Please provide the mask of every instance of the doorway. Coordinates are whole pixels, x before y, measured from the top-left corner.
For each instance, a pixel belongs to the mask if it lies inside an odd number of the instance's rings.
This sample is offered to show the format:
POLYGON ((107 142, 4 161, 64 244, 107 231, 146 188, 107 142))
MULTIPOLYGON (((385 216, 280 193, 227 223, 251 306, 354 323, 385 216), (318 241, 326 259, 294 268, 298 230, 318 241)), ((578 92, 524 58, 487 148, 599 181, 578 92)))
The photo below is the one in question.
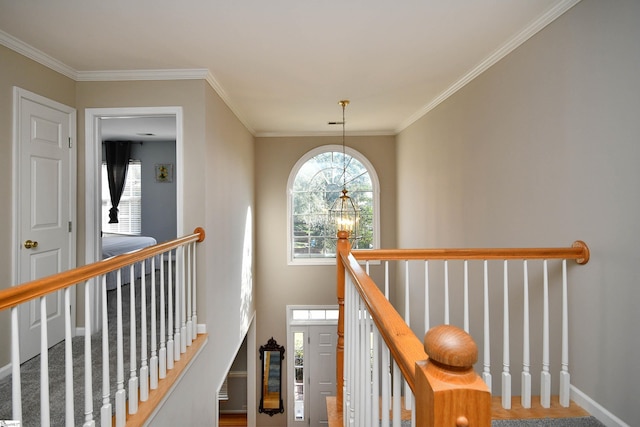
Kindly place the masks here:
POLYGON ((336 395, 336 355, 338 306, 287 306, 287 344, 290 354, 287 363, 288 426, 298 426, 308 425, 312 427, 328 426, 328 419, 326 407, 326 397, 336 395))
MULTIPOLYGON (((85 211, 86 233, 85 262, 89 263, 99 261, 102 257, 101 239, 102 201, 101 175, 102 169, 102 147, 103 137, 112 125, 117 122, 122 126, 126 126, 143 121, 147 122, 171 119, 175 135, 175 164, 172 171, 172 177, 175 187, 175 212, 170 212, 175 218, 175 237, 184 235, 182 214, 183 198, 183 122, 182 107, 127 107, 125 108, 90 108, 85 110, 85 132, 86 144, 85 159, 86 171, 85 181, 86 207, 85 211)), ((99 329, 101 314, 100 310, 92 310, 91 328, 93 333, 99 329)), ((100 295, 95 292, 95 287, 90 287, 94 294, 89 296, 93 307, 98 307, 100 295)), ((133 132, 140 133, 135 139, 140 141, 151 136, 144 134, 149 132, 128 130, 129 133, 133 132)))

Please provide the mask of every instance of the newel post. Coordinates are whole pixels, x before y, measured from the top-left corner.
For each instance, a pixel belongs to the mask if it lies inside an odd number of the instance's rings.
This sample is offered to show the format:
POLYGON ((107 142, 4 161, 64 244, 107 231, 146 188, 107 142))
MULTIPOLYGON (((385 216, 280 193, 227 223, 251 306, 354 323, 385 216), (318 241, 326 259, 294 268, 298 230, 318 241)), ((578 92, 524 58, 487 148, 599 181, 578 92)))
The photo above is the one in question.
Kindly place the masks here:
POLYGON ((344 368, 344 309, 345 287, 345 268, 340 255, 343 254, 347 255, 350 251, 350 243, 348 239, 349 233, 346 231, 338 231, 337 236, 338 238, 336 248, 337 280, 338 319, 337 332, 336 365, 336 401, 338 413, 342 413, 343 407, 343 390, 344 368))
POLYGON ((477 360, 477 347, 470 335, 455 326, 447 325, 440 325, 429 330, 425 335, 424 346, 429 360, 416 362, 415 378, 416 388, 416 425, 420 427, 489 427, 491 423, 491 395, 486 385, 473 369, 473 365, 477 360))

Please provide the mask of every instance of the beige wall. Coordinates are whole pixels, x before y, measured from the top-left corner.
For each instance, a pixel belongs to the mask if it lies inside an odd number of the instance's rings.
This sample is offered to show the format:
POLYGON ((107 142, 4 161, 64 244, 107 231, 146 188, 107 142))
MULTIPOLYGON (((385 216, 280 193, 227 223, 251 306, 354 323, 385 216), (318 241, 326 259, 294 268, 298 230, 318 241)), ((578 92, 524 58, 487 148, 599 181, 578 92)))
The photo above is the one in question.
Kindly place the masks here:
MULTIPOLYGON (((640 119, 640 95, 639 3, 635 1, 604 2, 584 0, 552 24, 398 136, 398 242, 400 247, 427 246, 567 246, 577 239, 584 239, 591 247, 591 260, 587 266, 570 268, 570 362, 572 384, 632 426, 640 417, 637 397, 640 393, 640 371, 635 368, 640 351, 639 269, 638 240, 640 236, 640 167, 640 119)), ((501 354, 495 354, 491 365, 500 370, 501 354)), ((519 372, 518 364, 512 360, 512 372, 519 372)), ((491 336, 501 337, 499 327, 491 336)), ((557 390, 557 376, 551 387, 557 390)), ((519 347, 513 344, 512 355, 519 347)))
MULTIPOLYGON (((0 252, 6 256, 0 257, 0 289, 12 286, 12 210, 13 136, 13 87, 16 86, 46 97, 71 107, 75 107, 75 85, 74 81, 0 45, 0 182, 0 191, 3 201, 0 211, 0 252)), ((9 311, 3 311, 0 315, 0 343, 10 343, 9 326, 9 311)), ((8 363, 10 359, 9 347, 2 344, 0 348, 0 368, 8 363)))
MULTIPOLYGON (((265 344, 272 335, 280 345, 286 345, 286 305, 299 304, 303 305, 336 304, 335 266, 287 266, 287 180, 294 165, 305 153, 318 146, 332 144, 341 144, 341 137, 304 137, 268 138, 256 138, 255 148, 256 162, 256 209, 259 214, 256 218, 257 263, 256 268, 257 298, 257 345, 265 344)), ((396 174, 395 151, 395 140, 394 136, 348 137, 346 144, 362 153, 373 165, 380 181, 381 231, 381 247, 391 247, 395 245, 396 204, 395 187, 396 174)), ((258 415, 257 426, 283 426, 286 421, 288 407, 285 387, 285 414, 270 417, 263 414, 258 415)), ((283 384, 286 384, 286 371, 283 371, 283 384)))

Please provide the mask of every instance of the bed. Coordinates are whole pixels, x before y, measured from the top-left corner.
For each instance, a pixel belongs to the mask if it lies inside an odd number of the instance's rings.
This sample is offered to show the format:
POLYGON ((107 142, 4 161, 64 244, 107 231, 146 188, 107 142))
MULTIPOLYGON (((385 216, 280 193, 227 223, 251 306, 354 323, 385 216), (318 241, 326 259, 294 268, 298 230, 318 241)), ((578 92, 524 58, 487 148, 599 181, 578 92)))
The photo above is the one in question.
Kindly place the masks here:
MULTIPOLYGON (((157 244, 156 238, 145 236, 138 236, 104 233, 102 237, 102 258, 105 259, 121 254, 137 250, 157 244)), ((117 284, 117 270, 106 274, 107 290, 112 290, 116 288, 117 284)), ((122 270, 122 285, 130 283, 130 274, 129 267, 124 267, 122 270)), ((141 277, 141 266, 138 262, 134 267, 135 279, 141 277)), ((151 262, 145 262, 145 275, 151 272, 151 262)))

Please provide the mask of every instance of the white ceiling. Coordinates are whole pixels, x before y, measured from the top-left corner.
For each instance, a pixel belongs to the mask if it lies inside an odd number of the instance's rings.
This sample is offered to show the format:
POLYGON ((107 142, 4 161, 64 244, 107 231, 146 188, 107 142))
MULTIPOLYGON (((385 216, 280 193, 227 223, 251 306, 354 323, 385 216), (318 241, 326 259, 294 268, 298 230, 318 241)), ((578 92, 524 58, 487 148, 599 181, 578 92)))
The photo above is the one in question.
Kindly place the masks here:
POLYGON ((243 123, 256 135, 299 135, 337 132, 326 123, 341 119, 340 99, 352 100, 346 111, 347 132, 365 134, 394 134, 407 126, 579 1, 573 0, 203 0, 0 0, 0 42, 17 50, 29 50, 30 56, 53 65, 77 80, 106 80, 129 78, 160 78, 167 74, 207 79, 243 123))

